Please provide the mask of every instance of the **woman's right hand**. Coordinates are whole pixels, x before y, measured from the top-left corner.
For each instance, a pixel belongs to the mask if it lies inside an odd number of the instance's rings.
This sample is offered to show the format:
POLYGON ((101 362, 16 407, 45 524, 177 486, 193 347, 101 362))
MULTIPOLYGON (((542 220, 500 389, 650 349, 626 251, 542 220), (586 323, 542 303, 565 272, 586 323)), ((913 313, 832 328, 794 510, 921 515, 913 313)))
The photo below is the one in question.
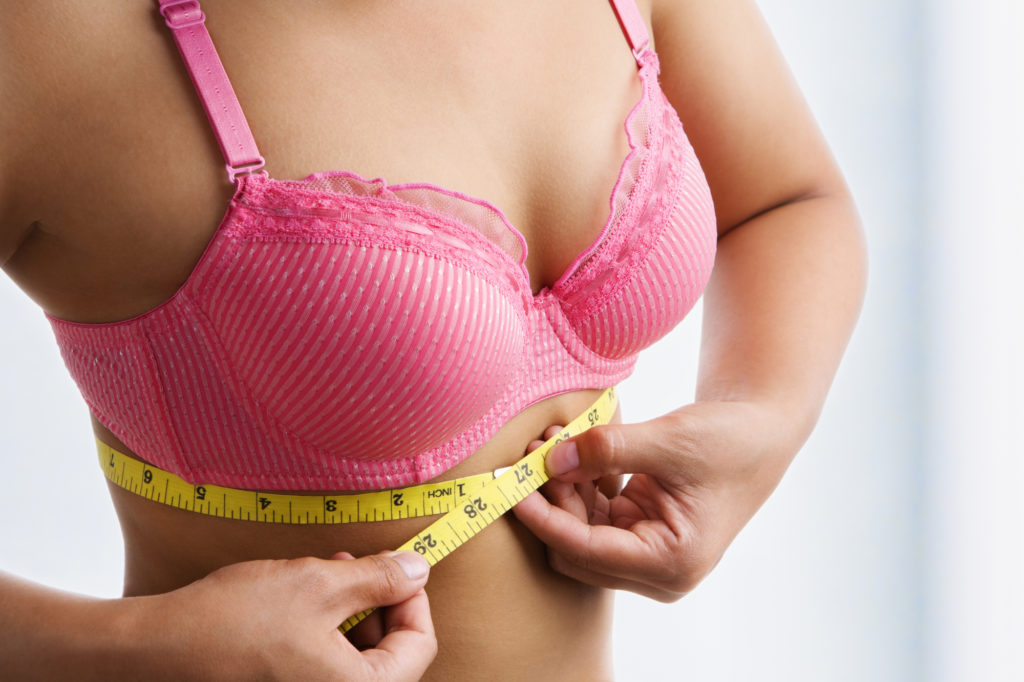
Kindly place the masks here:
POLYGON ((424 588, 430 566, 416 553, 385 553, 353 560, 343 552, 327 560, 311 558, 252 561, 227 566, 196 582, 169 593, 137 599, 133 621, 144 656, 151 658, 148 678, 161 677, 163 664, 170 663, 171 677, 210 680, 294 679, 311 680, 418 680, 436 655, 437 647, 424 588), (344 620, 366 608, 388 606, 383 615, 383 637, 371 648, 359 651, 337 628, 344 620))

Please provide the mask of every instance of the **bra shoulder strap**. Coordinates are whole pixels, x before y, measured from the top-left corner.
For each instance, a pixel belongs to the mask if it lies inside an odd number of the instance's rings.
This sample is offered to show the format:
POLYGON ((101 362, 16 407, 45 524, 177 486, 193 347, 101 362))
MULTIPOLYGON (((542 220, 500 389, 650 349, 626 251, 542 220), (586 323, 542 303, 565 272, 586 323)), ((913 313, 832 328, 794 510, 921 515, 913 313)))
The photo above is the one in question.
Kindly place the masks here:
POLYGON ((259 171, 264 165, 264 159, 260 154, 244 115, 205 25, 205 16, 196 0, 159 0, 159 10, 172 33, 217 139, 226 163, 229 180, 234 183, 238 176, 259 171))
MULTIPOLYGON (((253 173, 263 168, 265 161, 260 154, 245 117, 205 25, 205 16, 197 0, 159 0, 160 12, 172 33, 217 139, 226 163, 229 180, 233 183, 239 175, 253 173)), ((610 0, 628 43, 638 61, 650 42, 648 31, 634 0, 610 0)))
POLYGON ((650 41, 650 36, 642 16, 634 0, 610 0, 628 43, 638 61, 640 60, 640 55, 648 48, 650 41))

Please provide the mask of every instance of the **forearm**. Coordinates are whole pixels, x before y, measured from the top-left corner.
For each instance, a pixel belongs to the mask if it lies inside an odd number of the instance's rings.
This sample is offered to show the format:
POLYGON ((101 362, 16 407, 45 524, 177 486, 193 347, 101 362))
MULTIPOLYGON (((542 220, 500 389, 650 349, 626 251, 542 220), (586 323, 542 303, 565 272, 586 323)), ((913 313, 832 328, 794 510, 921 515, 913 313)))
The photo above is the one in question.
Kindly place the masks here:
POLYGON ((125 599, 104 600, 73 595, 44 587, 0 573, 0 679, 49 680, 63 679, 92 680, 130 679, 136 676, 145 676, 144 670, 135 666, 140 663, 136 655, 131 623, 137 600, 125 599))
POLYGON ((229 565, 173 592, 141 597, 104 600, 69 595, 0 574, 0 679, 29 680, 251 680, 256 679, 419 680, 436 654, 437 646, 425 591, 429 567, 419 555, 385 553, 356 559, 342 551, 328 560, 307 557, 291 560, 258 560, 229 565), (368 607, 391 606, 382 617, 383 636, 370 637, 372 647, 361 653, 339 633, 338 624, 368 607))
POLYGON ((815 424, 859 312, 866 282, 866 259, 863 237, 854 205, 844 190, 783 204, 728 231, 720 238, 715 267, 705 294, 703 332, 697 392, 698 401, 722 400, 769 405, 780 415, 790 455, 795 454, 815 424))

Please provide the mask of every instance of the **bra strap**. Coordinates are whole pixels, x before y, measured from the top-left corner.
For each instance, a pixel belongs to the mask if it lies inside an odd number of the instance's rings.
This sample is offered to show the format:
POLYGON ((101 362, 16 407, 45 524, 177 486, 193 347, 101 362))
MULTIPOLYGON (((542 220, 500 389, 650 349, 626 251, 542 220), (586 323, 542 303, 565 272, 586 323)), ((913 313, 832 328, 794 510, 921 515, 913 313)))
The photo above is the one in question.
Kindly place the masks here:
POLYGON ((233 184, 239 175, 254 173, 264 167, 264 159, 260 154, 239 103, 204 23, 206 18, 197 0, 159 0, 159 9, 172 33, 215 134, 225 159, 229 179, 233 184))
POLYGON ((626 38, 639 64, 641 54, 648 48, 650 41, 650 36, 642 16, 634 0, 610 0, 626 38))

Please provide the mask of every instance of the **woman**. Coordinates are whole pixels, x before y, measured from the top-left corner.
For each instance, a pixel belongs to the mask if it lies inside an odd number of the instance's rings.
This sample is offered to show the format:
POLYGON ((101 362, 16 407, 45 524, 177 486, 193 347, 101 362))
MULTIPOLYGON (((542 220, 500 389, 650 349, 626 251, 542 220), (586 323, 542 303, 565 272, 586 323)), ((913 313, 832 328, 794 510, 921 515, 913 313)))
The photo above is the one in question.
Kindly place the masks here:
MULTIPOLYGON (((234 486, 312 494, 409 485, 430 476, 445 480, 510 465, 628 373, 637 352, 671 328, 704 290, 706 311, 697 402, 645 424, 596 426, 551 453, 547 469, 560 477, 433 569, 428 588, 440 650, 426 678, 607 679, 611 587, 670 601, 694 588, 773 489, 815 422, 859 308, 864 278, 860 230, 846 187, 752 2, 574 0, 560 3, 240 3, 206 0, 205 21, 272 179, 248 164, 234 185, 225 182, 215 139, 162 18, 144 1, 98 12, 90 3, 8 8, 3 40, 2 256, 5 270, 50 316, 70 369, 91 405, 97 439, 122 453, 186 474, 200 469, 234 486), (386 367, 369 370, 373 349, 345 346, 348 354, 299 352, 316 335, 287 336, 312 324, 293 303, 336 300, 269 283, 251 262, 232 287, 216 283, 246 251, 206 246, 245 221, 249 241, 335 266, 307 232, 295 238, 292 199, 308 198, 301 230, 326 213, 318 229, 338 235, 351 278, 379 287, 350 235, 365 228, 370 251, 383 254, 370 227, 407 230, 393 253, 413 254, 411 266, 444 262, 436 277, 479 277, 481 296, 509 319, 507 338, 494 336, 495 318, 451 320, 458 298, 380 343, 397 349, 430 327, 463 341, 443 354, 454 369, 404 383, 386 367), (165 348, 160 368, 110 360, 111 376, 90 368, 119 349, 94 343, 108 322, 132 331, 167 314, 215 330, 228 353, 212 360, 166 330, 146 348, 165 348), (252 473, 215 438, 266 407, 283 427, 260 421, 245 437, 278 442, 305 428, 289 458, 259 449, 269 468, 252 473), (216 383, 177 392, 153 377, 186 381, 188 363, 204 363, 252 390, 235 419, 210 420, 244 400, 216 383), (281 405, 281 389, 331 372, 351 377, 349 393, 293 391, 281 405), (125 424, 139 386, 152 386, 168 409, 125 424), (338 455, 326 463, 294 456, 308 442, 338 455), (247 314, 208 312, 237 294, 247 314), (342 168, 312 187, 284 181, 342 168), (211 293, 201 314, 186 307, 195 298, 211 293), (339 218, 355 204, 371 218, 339 218), (459 439, 463 448, 444 450, 442 435, 459 439), (635 474, 618 496, 615 475, 635 474), (157 447, 187 431, 189 443, 157 447), (384 397, 409 386, 416 395, 384 397)), ((339 591, 330 560, 395 549, 433 519, 306 526, 249 523, 175 510, 111 486, 126 544, 125 595, 142 598, 83 603, 11 581, 2 584, 4 602, 19 605, 2 624, 5 642, 31 657, 37 677, 64 671, 70 659, 98 677, 294 678, 338 677, 352 653, 335 635, 321 604, 339 591), (24 627, 25 614, 58 612, 88 634, 69 642, 54 618, 24 627)), ((384 626, 428 634, 408 605, 352 630, 359 646, 383 645, 384 626)), ((378 308, 365 293, 366 314, 403 305, 385 277, 378 308)), ((195 27, 196 9, 181 5, 167 19, 195 27)), ((340 342, 373 337, 368 317, 340 342)), ((441 345, 402 354, 399 370, 441 345)), ((401 601, 421 586, 414 581, 385 601, 401 601)))

